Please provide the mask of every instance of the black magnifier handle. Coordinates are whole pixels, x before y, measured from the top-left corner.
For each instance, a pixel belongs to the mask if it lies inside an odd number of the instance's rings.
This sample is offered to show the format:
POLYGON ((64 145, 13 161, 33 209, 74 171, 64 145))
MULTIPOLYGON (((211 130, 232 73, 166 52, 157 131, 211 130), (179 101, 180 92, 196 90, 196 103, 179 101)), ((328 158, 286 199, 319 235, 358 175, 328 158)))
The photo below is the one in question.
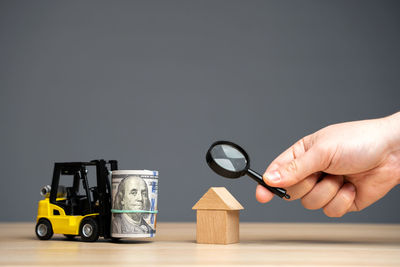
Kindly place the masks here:
POLYGON ((282 198, 290 199, 290 195, 286 194, 286 190, 282 188, 274 187, 272 187, 266 184, 263 180, 262 176, 258 173, 250 169, 247 170, 247 175, 249 176, 258 183, 268 189, 269 191, 282 198))

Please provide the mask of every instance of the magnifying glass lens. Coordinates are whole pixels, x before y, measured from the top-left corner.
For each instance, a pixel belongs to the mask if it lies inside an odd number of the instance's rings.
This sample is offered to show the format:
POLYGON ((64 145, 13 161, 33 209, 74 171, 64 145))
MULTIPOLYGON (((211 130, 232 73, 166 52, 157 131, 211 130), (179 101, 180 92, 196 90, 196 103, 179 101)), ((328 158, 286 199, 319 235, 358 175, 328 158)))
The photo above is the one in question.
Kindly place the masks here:
POLYGON ((246 152, 242 148, 235 144, 231 142, 225 141, 219 141, 212 144, 206 155, 206 161, 210 168, 220 175, 227 178, 234 179, 238 178, 246 174, 251 178, 261 185, 268 189, 268 190, 282 198, 283 196, 289 200, 290 196, 286 194, 286 190, 282 188, 278 188, 272 187, 268 185, 263 181, 263 176, 250 169, 250 160, 246 152))
POLYGON ((225 144, 220 144, 222 145, 217 145, 212 148, 210 152, 211 156, 216 163, 221 167, 227 170, 234 172, 238 172, 242 171, 246 168, 247 162, 245 155, 243 155, 240 151, 233 147, 229 145, 225 144))

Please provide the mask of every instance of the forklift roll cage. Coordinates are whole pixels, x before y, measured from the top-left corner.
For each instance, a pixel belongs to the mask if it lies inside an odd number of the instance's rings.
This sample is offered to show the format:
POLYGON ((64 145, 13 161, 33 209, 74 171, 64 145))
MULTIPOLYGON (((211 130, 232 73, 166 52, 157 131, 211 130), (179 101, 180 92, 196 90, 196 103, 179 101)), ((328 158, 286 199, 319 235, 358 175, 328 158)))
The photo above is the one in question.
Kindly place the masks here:
POLYGON ((117 160, 104 161, 106 160, 94 160, 89 162, 75 162, 55 163, 49 199, 50 203, 62 207, 67 215, 83 215, 95 213, 98 213, 97 219, 99 226, 99 235, 105 238, 111 238, 110 232, 111 212, 111 188, 109 178, 109 171, 106 164, 110 164, 110 171, 117 170, 118 168, 117 160), (61 175, 73 175, 73 186, 66 188, 67 194, 67 198, 58 198, 58 194, 60 179, 61 175), (86 166, 96 166, 96 174, 97 186, 93 187, 89 187, 86 166), (78 195, 80 182, 82 180, 82 185, 86 195, 78 195), (92 190, 92 196, 90 193, 92 190))

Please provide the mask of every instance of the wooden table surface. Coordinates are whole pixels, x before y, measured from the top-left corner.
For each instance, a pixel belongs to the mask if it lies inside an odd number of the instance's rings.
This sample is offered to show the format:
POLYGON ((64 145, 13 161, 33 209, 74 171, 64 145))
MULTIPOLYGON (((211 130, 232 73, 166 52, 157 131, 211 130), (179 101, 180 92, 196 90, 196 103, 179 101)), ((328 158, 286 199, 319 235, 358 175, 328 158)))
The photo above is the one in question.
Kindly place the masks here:
POLYGON ((112 243, 102 239, 94 243, 86 243, 78 241, 68 241, 58 234, 48 241, 41 241, 35 238, 33 223, 0 223, 0 266, 99 266, 112 265, 121 266, 166 265, 175 266, 179 265, 236 266, 243 265, 298 266, 400 266, 400 225, 364 224, 307 224, 240 223, 240 243, 228 245, 208 245, 195 243, 195 223, 165 223, 159 222, 157 226, 157 235, 154 239, 126 240, 119 243, 112 243))

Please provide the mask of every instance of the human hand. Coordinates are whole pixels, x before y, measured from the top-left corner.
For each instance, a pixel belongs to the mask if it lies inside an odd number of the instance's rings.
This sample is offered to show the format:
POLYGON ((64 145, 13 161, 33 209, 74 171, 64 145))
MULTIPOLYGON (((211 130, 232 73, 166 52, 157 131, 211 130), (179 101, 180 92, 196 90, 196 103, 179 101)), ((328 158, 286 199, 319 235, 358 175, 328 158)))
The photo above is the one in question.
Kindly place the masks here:
MULTIPOLYGON (((381 198, 400 182, 400 112, 391 116, 379 119, 342 123, 329 126, 301 139, 275 159, 267 169, 263 176, 264 182, 271 186, 286 188, 292 200, 300 199, 305 208, 314 210, 322 208, 325 214, 330 217, 340 217, 349 212, 362 210, 381 198)), ((258 184, 256 191, 256 199, 260 202, 265 203, 273 199, 273 194, 258 184)))

